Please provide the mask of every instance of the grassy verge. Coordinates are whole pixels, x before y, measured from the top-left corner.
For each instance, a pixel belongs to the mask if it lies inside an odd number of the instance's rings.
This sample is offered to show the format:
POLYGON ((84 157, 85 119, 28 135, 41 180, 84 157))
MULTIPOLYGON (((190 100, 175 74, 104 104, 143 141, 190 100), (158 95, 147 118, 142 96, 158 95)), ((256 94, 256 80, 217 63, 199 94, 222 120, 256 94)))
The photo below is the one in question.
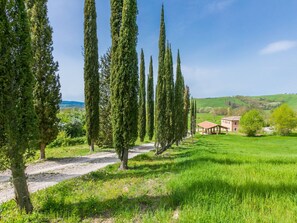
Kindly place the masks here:
MULTIPOLYGON (((103 152, 108 151, 114 151, 114 149, 105 147, 104 148, 100 148, 96 146, 95 145, 95 150, 94 152, 90 152, 89 147, 86 143, 82 145, 68 146, 63 147, 51 148, 46 148, 46 156, 48 160, 54 159, 65 158, 75 157, 89 155, 93 153, 103 152)), ((142 144, 152 142, 146 137, 143 142, 140 142, 139 138, 134 145, 139 146, 142 144)), ((39 151, 37 151, 35 157, 30 160, 30 163, 39 159, 39 151)))
POLYGON ((250 138, 237 135, 216 135, 214 136, 202 136, 193 143, 189 140, 181 146, 173 148, 160 157, 156 157, 151 153, 140 155, 129 162, 130 170, 123 172, 118 171, 118 164, 114 165, 82 177, 64 182, 40 192, 35 193, 32 197, 35 208, 35 212, 31 215, 23 215, 17 211, 14 201, 0 206, 1 222, 148 222, 297 222, 297 179, 296 170, 297 158, 296 137, 283 137, 273 136, 250 138))

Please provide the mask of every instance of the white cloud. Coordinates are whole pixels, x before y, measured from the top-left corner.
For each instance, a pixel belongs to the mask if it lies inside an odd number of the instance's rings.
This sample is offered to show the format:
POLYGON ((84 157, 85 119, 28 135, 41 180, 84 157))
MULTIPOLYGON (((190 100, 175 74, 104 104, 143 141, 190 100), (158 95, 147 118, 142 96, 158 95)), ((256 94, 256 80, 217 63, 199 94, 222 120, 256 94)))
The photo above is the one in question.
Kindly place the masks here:
POLYGON ((267 54, 271 54, 275 53, 289 50, 293 48, 297 47, 297 41, 293 41, 283 40, 284 41, 280 41, 272 43, 265 47, 264 49, 260 50, 260 54, 263 55, 267 54))
POLYGON ((222 11, 235 2, 235 0, 216 0, 211 3, 207 5, 207 9, 208 13, 213 13, 222 11))

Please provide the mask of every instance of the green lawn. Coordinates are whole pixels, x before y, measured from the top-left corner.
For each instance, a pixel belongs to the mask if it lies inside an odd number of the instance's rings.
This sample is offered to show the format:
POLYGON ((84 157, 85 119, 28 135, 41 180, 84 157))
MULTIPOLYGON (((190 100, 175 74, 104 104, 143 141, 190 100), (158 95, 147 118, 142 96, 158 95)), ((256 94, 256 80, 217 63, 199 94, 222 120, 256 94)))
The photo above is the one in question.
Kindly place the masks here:
POLYGON ((249 138, 237 135, 216 135, 214 136, 202 136, 195 139, 194 143, 190 140, 179 147, 173 148, 160 157, 156 157, 151 153, 140 155, 129 162, 130 170, 123 172, 117 171, 118 165, 113 165, 80 178, 67 181, 45 190, 35 193, 32 197, 35 208, 35 212, 31 215, 25 216, 17 212, 14 202, 8 202, 0 207, 1 222, 135 222, 266 222, 297 222, 297 157, 296 136, 286 137, 270 136, 253 138, 249 138))

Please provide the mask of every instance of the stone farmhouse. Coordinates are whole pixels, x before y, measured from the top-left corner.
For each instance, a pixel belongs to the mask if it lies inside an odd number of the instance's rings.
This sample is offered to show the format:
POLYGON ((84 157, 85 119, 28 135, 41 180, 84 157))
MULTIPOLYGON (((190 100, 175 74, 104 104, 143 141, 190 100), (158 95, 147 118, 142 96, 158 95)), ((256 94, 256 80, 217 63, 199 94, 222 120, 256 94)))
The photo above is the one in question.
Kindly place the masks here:
POLYGON ((229 117, 226 117, 221 119, 221 126, 223 126, 227 128, 228 128, 229 133, 230 132, 238 132, 240 127, 239 124, 241 116, 233 116, 229 117))

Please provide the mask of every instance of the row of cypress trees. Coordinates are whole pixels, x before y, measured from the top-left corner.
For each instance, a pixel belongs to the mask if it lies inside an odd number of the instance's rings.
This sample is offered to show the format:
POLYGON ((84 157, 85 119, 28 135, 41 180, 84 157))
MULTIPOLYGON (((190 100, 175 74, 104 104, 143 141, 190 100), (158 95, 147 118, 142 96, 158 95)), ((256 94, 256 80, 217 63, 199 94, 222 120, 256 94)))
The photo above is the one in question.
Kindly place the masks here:
POLYGON ((33 149, 39 146, 41 153, 41 159, 45 158, 45 148, 47 144, 54 140, 58 132, 58 120, 56 116, 59 110, 59 104, 61 99, 59 77, 57 73, 58 69, 58 65, 54 60, 52 54, 53 49, 52 44, 52 28, 50 27, 47 15, 47 0, 0 0, 0 7, 0 106, 0 163, 2 167, 11 169, 12 175, 12 180, 15 190, 16 201, 20 209, 24 209, 27 213, 32 212, 33 208, 30 198, 25 173, 25 163, 26 159, 34 154, 33 149))
POLYGON ((180 54, 178 50, 177 60, 176 79, 174 84, 173 63, 171 46, 168 42, 166 45, 166 32, 164 14, 164 6, 162 5, 160 30, 159 45, 159 56, 158 61, 159 65, 158 70, 158 77, 156 91, 156 109, 155 114, 156 122, 155 141, 157 155, 161 154, 169 148, 175 143, 178 144, 183 138, 187 136, 189 105, 189 88, 184 83, 184 79, 181 70, 181 65, 180 54))

